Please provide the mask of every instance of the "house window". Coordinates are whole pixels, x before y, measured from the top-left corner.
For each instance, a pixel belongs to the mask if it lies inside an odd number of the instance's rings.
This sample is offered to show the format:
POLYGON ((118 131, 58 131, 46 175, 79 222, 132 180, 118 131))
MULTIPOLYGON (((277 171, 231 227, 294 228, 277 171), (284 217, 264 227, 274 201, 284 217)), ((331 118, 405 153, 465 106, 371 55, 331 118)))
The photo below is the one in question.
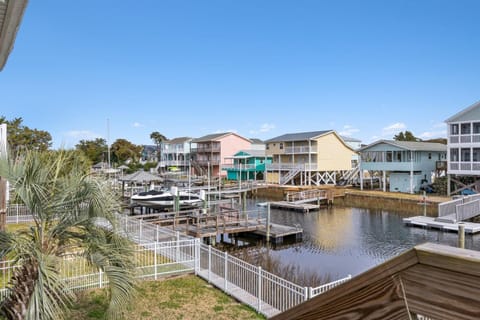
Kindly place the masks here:
POLYGON ((452 135, 458 135, 459 133, 459 125, 457 124, 451 124, 450 129, 451 132, 449 133, 452 135))
POLYGON ((464 134, 470 134, 471 132, 471 124, 469 123, 462 123, 461 126, 461 132, 462 136, 464 134))
POLYGON ((480 148, 473 148, 472 151, 472 158, 474 162, 480 162, 480 148))
POLYGON ((266 146, 266 150, 269 150, 269 146, 271 145, 267 144, 266 146))
POLYGON ((430 153, 428 153, 428 159, 432 159, 432 154, 430 153))
POLYGON ((470 154, 471 156, 470 150, 471 152, 470 148, 461 148, 461 161, 464 162, 470 162, 471 160, 470 154))
POLYGON ((386 162, 392 162, 393 156, 392 151, 387 151, 386 154, 386 162))
POLYGON ((458 148, 452 148, 454 149, 450 149, 450 161, 454 162, 458 162, 459 160, 459 152, 458 148))
POLYGON ((281 143, 280 142, 279 147, 280 150, 283 149, 283 143, 281 143))
POLYGON ((396 161, 398 162, 402 162, 402 152, 398 151, 397 153, 396 151, 396 161))
POLYGON ((477 122, 473 123, 473 133, 476 134, 480 134, 480 122, 477 122))

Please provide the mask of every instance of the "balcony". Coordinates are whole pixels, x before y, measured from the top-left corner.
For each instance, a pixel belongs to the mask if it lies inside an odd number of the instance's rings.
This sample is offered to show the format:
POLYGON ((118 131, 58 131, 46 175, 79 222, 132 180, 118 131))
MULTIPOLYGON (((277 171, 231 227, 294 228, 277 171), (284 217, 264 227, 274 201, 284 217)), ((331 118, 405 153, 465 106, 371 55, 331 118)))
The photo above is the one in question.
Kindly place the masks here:
POLYGON ((284 155, 285 154, 304 154, 317 153, 317 147, 301 146, 297 146, 293 147, 285 147, 284 155))
POLYGON ((255 170, 257 169, 257 165, 253 164, 223 164, 221 165, 222 169, 222 170, 235 171, 250 171, 255 170))
POLYGON ((221 146, 218 144, 210 145, 212 144, 197 144, 197 146, 196 148, 192 148, 191 151, 193 153, 209 153, 216 152, 220 153, 221 151, 221 146))
POLYGON ((267 171, 288 171, 295 170, 312 171, 316 171, 317 169, 317 165, 316 163, 312 164, 306 164, 308 163, 303 164, 289 163, 284 163, 280 164, 278 163, 274 163, 272 164, 267 164, 266 167, 267 171))
POLYGON ((449 143, 451 144, 455 144, 462 143, 460 144, 475 143, 480 143, 480 134, 463 134, 461 135, 453 135, 449 136, 449 143))
POLYGON ((212 166, 216 166, 220 165, 220 160, 208 160, 198 159, 194 161, 199 165, 202 166, 207 167, 208 165, 212 166))
POLYGON ((480 162, 476 161, 475 162, 471 161, 473 162, 449 162, 448 165, 448 172, 451 174, 463 174, 476 175, 480 175, 480 162))

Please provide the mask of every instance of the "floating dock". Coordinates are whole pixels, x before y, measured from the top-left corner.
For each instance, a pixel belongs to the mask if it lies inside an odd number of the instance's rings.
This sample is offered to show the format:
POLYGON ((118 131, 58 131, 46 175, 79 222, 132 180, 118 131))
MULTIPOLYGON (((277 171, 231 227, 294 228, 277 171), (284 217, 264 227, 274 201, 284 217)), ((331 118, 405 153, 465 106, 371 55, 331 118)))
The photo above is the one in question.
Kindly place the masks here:
POLYGON ((280 209, 291 210, 306 213, 320 209, 322 204, 325 206, 333 205, 334 193, 326 190, 320 190, 314 189, 304 191, 288 193, 285 201, 270 202, 270 207, 280 209))
MULTIPOLYGON (((436 229, 445 231, 454 232, 458 232, 459 227, 459 223, 455 222, 455 223, 443 221, 438 221, 436 217, 418 216, 414 216, 416 217, 403 218, 403 222, 407 225, 419 227, 436 229)), ((470 234, 475 234, 480 232, 480 223, 460 222, 464 225, 465 229, 465 233, 470 234)))

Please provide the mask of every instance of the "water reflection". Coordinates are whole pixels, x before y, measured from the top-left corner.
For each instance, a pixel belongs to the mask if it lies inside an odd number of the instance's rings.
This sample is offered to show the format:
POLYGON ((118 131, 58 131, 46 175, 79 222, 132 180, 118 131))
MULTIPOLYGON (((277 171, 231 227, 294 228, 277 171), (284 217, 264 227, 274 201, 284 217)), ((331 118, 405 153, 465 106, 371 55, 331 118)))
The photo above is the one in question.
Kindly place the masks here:
MULTIPOLYGON (((296 212, 275 209, 271 209, 271 219, 273 223, 289 225, 300 225, 304 230, 303 242, 292 247, 281 248, 271 253, 286 263, 296 263, 305 270, 312 270, 322 275, 329 274, 333 277, 342 277, 348 274, 356 275, 376 265, 421 243, 430 242, 453 246, 457 246, 457 234, 428 229, 408 227, 403 224, 402 218, 409 215, 379 210, 339 207, 335 207, 305 214, 296 212)), ((480 250, 480 235, 466 235, 465 247, 469 249, 480 250)), ((254 208, 255 202, 249 202, 249 207, 254 208)))

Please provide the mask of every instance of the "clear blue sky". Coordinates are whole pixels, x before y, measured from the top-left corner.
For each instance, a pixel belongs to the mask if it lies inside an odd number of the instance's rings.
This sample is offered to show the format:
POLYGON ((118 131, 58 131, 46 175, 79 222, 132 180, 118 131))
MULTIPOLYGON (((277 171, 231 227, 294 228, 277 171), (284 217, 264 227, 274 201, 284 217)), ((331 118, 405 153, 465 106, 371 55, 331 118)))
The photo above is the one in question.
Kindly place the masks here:
POLYGON ((480 1, 450 0, 335 1, 229 0, 75 1, 31 0, 28 6, 11 55, 0 77, 0 114, 8 118, 22 117, 27 126, 49 131, 54 138, 54 146, 73 147, 78 140, 107 136, 107 118, 110 124, 110 142, 123 137, 137 144, 151 144, 150 133, 157 130, 169 138, 184 136, 197 137, 215 132, 234 131, 243 136, 268 139, 285 133, 331 129, 369 143, 379 139, 391 139, 396 132, 407 130, 422 138, 445 136, 445 119, 480 99, 480 18, 480 1))

